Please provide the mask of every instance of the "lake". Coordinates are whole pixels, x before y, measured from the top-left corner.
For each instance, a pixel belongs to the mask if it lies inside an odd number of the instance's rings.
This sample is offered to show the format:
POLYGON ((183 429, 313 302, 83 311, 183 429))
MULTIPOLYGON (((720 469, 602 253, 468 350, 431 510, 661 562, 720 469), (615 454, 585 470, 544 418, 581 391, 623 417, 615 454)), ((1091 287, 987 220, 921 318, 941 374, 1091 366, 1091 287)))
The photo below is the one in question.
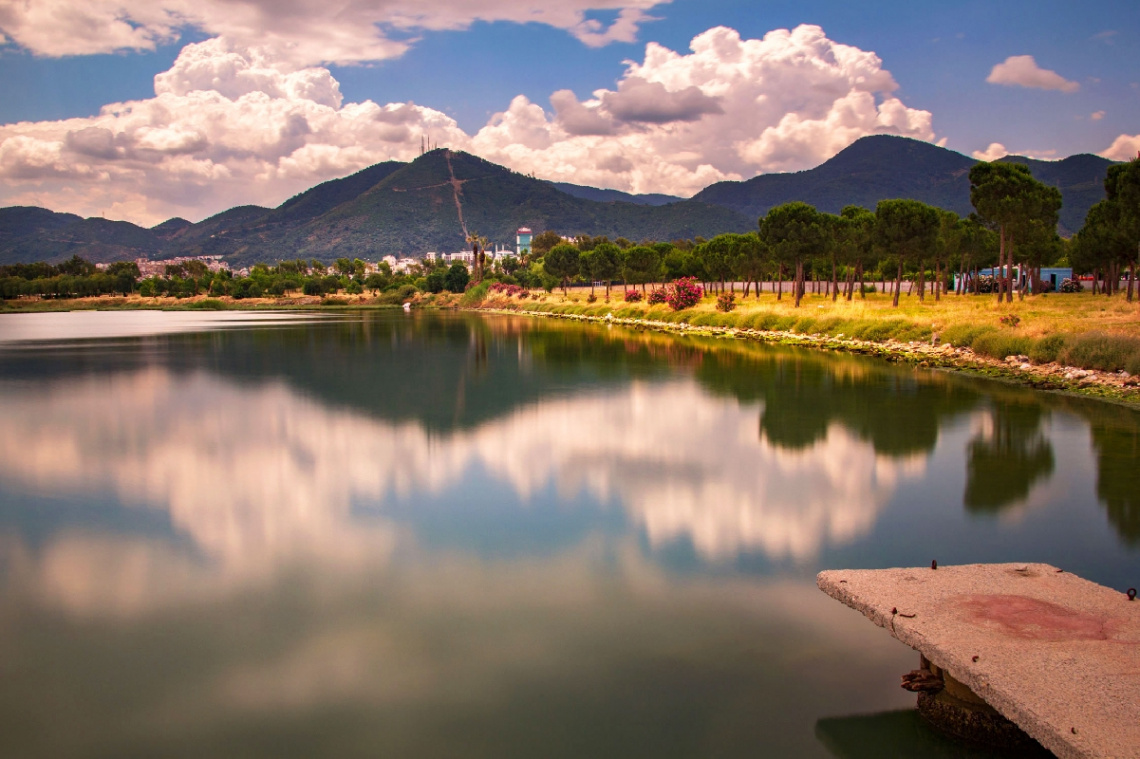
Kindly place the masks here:
POLYGON ((928 731, 898 677, 917 666, 917 654, 814 587, 819 570, 987 562, 1047 562, 1116 589, 1140 584, 1140 414, 1121 407, 858 357, 532 318, 439 313, 79 312, 0 315, 0 754, 15 757, 495 757, 976 756, 928 731))

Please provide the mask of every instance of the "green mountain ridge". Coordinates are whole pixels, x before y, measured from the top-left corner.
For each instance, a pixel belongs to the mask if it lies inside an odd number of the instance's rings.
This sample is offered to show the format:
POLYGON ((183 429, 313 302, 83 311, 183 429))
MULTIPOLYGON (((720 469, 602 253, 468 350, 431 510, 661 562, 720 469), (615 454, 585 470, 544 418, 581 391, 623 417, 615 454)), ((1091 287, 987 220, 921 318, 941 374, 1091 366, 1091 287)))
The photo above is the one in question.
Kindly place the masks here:
MULTIPOLYGON (((826 212, 837 213, 846 205, 852 204, 874 209, 879 200, 898 198, 915 199, 965 216, 973 210, 969 198, 969 170, 979 161, 948 149, 913 139, 887 135, 862 137, 816 168, 800 172, 762 175, 740 182, 722 182, 711 185, 695 195, 693 199, 727 207, 749 216, 759 218, 771 208, 795 200, 803 200, 826 212)), ((1103 182, 1108 169, 1114 162, 1099 156, 1080 154, 1057 161, 1042 161, 1019 156, 1008 156, 999 160, 1026 164, 1037 179, 1060 188, 1063 200, 1059 228, 1061 234, 1069 236, 1082 226, 1089 207, 1104 197, 1103 182)))
MULTIPOLYGON (((968 171, 978 161, 945 148, 906 138, 881 135, 861 138, 818 167, 795 173, 761 175, 747 181, 715 183, 687 200, 629 194, 538 180, 469 154, 440 148, 407 163, 387 161, 345 177, 323 182, 271 209, 252 205, 234 207, 194 224, 176 217, 147 230, 127 222, 75 216, 32 207, 0 208, 0 263, 60 261, 77 254, 94 261, 220 254, 232 267, 301 257, 328 260, 343 256, 375 259, 388 254, 419 256, 428 251, 453 252, 468 248, 467 233, 478 233, 494 245, 513 248, 518 227, 616 238, 668 240, 751 230, 770 207, 800 199, 833 214, 849 203, 871 208, 886 198, 912 198, 966 215, 970 212, 968 171)), ((1093 155, 1079 155, 1053 162, 1011 156, 1001 160, 1026 163, 1037 178, 1061 189, 1064 202, 1059 230, 1067 236, 1081 227, 1089 206, 1104 197, 1103 178, 1112 161, 1093 155)))

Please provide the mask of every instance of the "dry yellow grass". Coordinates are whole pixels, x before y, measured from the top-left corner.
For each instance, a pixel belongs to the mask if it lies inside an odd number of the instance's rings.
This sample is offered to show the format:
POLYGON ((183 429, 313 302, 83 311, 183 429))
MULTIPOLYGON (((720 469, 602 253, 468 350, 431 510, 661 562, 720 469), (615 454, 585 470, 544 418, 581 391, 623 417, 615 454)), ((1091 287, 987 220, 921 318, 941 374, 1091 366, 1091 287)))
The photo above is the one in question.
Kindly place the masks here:
MULTIPOLYGON (((1140 338, 1140 299, 1128 304, 1123 294, 1110 297, 1086 293, 1028 296, 1011 304, 997 304, 995 295, 945 295, 937 302, 929 293, 924 301, 904 293, 897 308, 892 307, 890 295, 869 293, 864 300, 856 295, 850 303, 841 299, 834 303, 829 296, 807 294, 798 309, 787 294, 780 300, 770 293, 743 298, 737 293, 737 308, 731 313, 740 321, 757 313, 772 313, 781 316, 813 317, 818 320, 837 318, 847 321, 902 319, 938 334, 953 326, 997 325, 1021 336, 1036 338, 1058 333, 1078 334, 1098 331, 1140 338), (1009 314, 1017 315, 1019 322, 1015 328, 1002 324, 1001 317, 1009 314)), ((669 309, 662 306, 649 307, 644 303, 625 303, 617 291, 611 294, 611 301, 605 305, 601 290, 595 304, 587 304, 588 289, 572 289, 566 298, 558 291, 545 296, 545 303, 579 306, 596 306, 608 305, 612 308, 634 308, 653 316, 669 314, 669 309)), ((691 312, 716 314, 715 298, 708 294, 700 305, 691 312)))

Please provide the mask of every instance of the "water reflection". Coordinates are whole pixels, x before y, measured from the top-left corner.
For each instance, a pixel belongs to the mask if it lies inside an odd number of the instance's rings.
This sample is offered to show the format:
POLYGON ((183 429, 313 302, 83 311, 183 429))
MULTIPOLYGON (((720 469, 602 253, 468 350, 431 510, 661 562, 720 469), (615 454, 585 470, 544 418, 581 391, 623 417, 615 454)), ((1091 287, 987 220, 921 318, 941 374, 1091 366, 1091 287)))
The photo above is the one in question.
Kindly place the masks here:
POLYGON ((912 729, 893 719, 820 719, 907 707, 912 699, 894 685, 913 653, 816 591, 810 577, 821 566, 886 566, 928 561, 933 550, 973 560, 1053 560, 1109 583, 1134 570, 1140 528, 1136 502, 1140 429, 1132 412, 845 357, 539 321, 399 314, 171 335, 150 327, 144 336, 80 344, 25 341, 0 347, 0 754, 70 756, 551 755, 847 755, 850 733, 900 736, 912 729))
MULTIPOLYGON (((774 559, 810 559, 825 542, 847 542, 865 533, 901 478, 922 474, 923 460, 880 457, 836 424, 810 447, 790 451, 755 437, 749 410, 711 398, 690 382, 635 382, 602 395, 576 395, 524 407, 474 428, 433 435, 416 423, 390 423, 327 407, 280 384, 241 386, 206 373, 177 374, 157 367, 113 375, 62 379, 46 387, 5 387, 0 396, 0 477, 11 490, 76 496, 104 491, 132 508, 166 511, 174 534, 188 536, 194 547, 231 576, 264 573, 264 564, 309 553, 334 563, 390 545, 392 527, 382 519, 356 520, 352 511, 366 505, 383 516, 384 500, 459 493, 477 473, 508 485, 523 506, 550 488, 566 501, 582 495, 625 512, 656 547, 683 537, 706 559, 728 558, 743 550, 761 550, 774 559)), ((75 573, 88 577, 91 570, 78 560, 75 573)))
POLYGON ((1047 412, 1038 404, 1012 402, 995 405, 985 418, 986 424, 968 446, 968 476, 964 500, 967 509, 980 512, 997 512, 1026 498, 1034 484, 1053 474, 1054 462, 1053 448, 1040 426, 1047 412))

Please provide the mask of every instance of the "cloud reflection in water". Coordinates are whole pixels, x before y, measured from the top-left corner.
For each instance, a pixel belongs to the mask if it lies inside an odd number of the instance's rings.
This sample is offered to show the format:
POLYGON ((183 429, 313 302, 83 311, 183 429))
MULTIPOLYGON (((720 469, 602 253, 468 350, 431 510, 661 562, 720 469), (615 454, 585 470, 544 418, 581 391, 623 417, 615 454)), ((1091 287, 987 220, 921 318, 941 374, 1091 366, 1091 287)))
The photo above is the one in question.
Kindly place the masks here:
MULTIPOLYGON (((43 494, 109 492, 134 507, 165 510, 175 530, 188 536, 210 569, 234 582, 265 575, 282 563, 312 557, 324 563, 351 563, 392 550, 401 527, 393 520, 353 520, 353 503, 375 503, 382 516, 385 498, 461 492, 466 474, 475 466, 510 486, 524 503, 551 485, 565 498, 581 492, 624 510, 656 547, 687 539, 705 560, 726 560, 741 552, 761 551, 773 560, 809 560, 824 544, 850 542, 869 530, 900 478, 922 471, 922 458, 887 459, 835 424, 823 440, 803 450, 787 451, 773 446, 756 433, 759 407, 711 397, 691 381, 635 382, 613 390, 537 402, 467 430, 431 434, 418 423, 390 423, 327 407, 276 382, 253 385, 232 383, 206 372, 180 373, 153 367, 114 375, 73 377, 42 386, 11 383, 0 396, 0 474, 9 486, 43 494)), ((84 606, 77 588, 119 588, 139 603, 149 582, 169 593, 171 578, 157 578, 145 553, 92 545, 71 537, 47 548, 43 579, 68 606, 84 606), (114 582, 84 582, 99 570, 114 576, 114 582)), ((106 607, 110 599, 89 599, 94 607, 106 607)))

